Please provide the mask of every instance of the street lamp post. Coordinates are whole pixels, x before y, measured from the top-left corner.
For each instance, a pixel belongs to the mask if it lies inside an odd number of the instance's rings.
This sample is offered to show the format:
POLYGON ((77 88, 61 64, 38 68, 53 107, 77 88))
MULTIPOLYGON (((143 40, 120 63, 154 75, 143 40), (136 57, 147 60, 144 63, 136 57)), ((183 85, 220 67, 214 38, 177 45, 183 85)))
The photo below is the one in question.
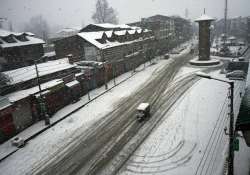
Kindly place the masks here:
POLYGON ((45 125, 50 125, 50 121, 49 116, 48 116, 45 102, 44 97, 42 93, 41 83, 40 80, 38 68, 37 64, 37 60, 35 60, 34 65, 35 63, 36 76, 39 89, 39 94, 40 96, 39 103, 42 116, 44 117, 45 125))
POLYGON ((234 99, 234 82, 232 81, 228 81, 216 78, 204 73, 197 73, 196 75, 203 78, 211 79, 226 83, 230 85, 230 114, 229 137, 229 151, 228 168, 228 175, 233 175, 234 173, 234 142, 235 138, 234 125, 234 105, 233 107, 234 99))

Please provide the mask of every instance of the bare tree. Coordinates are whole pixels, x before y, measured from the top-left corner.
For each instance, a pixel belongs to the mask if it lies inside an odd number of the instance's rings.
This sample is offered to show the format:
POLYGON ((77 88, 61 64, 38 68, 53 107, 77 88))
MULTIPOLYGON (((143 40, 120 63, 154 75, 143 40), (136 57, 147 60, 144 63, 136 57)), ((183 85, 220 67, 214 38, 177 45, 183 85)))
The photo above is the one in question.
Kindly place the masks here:
POLYGON ((97 0, 96 5, 96 10, 92 17, 92 20, 93 18, 94 22, 99 23, 110 23, 117 24, 118 22, 118 16, 116 11, 111 7, 109 7, 109 5, 107 1, 108 0, 97 0))
POLYGON ((43 15, 37 15, 39 16, 35 16, 31 18, 29 22, 25 25, 24 30, 27 31, 31 32, 43 39, 46 40, 48 39, 49 31, 49 27, 47 21, 41 16, 43 15))

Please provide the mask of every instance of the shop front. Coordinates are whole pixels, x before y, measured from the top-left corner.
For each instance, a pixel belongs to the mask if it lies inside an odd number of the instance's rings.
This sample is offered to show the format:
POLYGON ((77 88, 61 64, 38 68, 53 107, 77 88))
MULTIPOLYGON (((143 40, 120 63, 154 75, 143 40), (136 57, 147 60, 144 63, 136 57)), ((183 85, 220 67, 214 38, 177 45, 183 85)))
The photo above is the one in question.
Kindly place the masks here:
POLYGON ((9 138, 15 135, 16 131, 16 130, 13 118, 12 113, 14 109, 13 108, 11 104, 10 106, 9 106, 5 108, 0 110, 0 143, 2 143, 9 138))

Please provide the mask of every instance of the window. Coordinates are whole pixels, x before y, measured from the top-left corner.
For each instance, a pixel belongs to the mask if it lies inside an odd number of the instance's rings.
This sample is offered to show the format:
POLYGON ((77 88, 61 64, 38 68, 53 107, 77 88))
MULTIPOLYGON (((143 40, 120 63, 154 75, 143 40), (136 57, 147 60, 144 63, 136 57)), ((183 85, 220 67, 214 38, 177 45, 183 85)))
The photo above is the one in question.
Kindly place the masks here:
POLYGON ((28 41, 29 41, 25 35, 21 35, 19 36, 15 36, 16 39, 23 42, 28 41))
POLYGON ((15 43, 17 41, 12 37, 14 36, 9 36, 2 38, 5 42, 10 43, 15 43))
POLYGON ((97 39, 98 42, 102 44, 105 44, 106 42, 106 40, 101 39, 97 39))

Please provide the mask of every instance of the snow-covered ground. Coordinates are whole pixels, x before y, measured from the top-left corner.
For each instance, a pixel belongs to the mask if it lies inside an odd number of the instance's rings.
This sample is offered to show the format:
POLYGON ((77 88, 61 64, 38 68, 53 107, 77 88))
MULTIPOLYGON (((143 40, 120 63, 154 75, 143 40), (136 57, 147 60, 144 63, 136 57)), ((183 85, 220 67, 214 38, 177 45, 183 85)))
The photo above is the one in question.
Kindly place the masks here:
MULTIPOLYGON (((84 132, 86 130, 91 126, 91 124, 103 117, 114 108, 117 103, 122 99, 128 96, 142 86, 153 75, 157 74, 159 70, 171 61, 171 59, 168 60, 156 60, 157 64, 149 65, 144 71, 143 65, 136 70, 140 70, 136 74, 126 81, 90 103, 80 110, 40 135, 40 136, 28 142, 26 146, 15 153, 3 161, 0 165, 0 172, 4 172, 4 174, 28 174, 34 165, 39 164, 42 159, 47 158, 52 155, 57 151, 72 141, 72 140, 77 139, 77 135, 84 132)), ((61 110, 51 119, 54 120, 81 105, 87 101, 87 96, 84 96, 80 101, 61 110)), ((104 91, 104 87, 100 88, 90 93, 91 98, 99 94, 104 91)), ((131 72, 121 75, 115 82, 120 82, 131 75, 131 72)), ((20 134, 23 135, 29 134, 28 130, 20 134)), ((111 81, 109 84, 109 89, 113 82, 111 81)), ((41 125, 37 125, 38 128, 41 125)))
MULTIPOLYGON (((228 123, 228 119, 227 114, 229 110, 228 107, 228 100, 227 96, 228 90, 228 85, 224 83, 213 80, 202 79, 197 83, 180 99, 166 116, 162 120, 158 126, 135 152, 119 172, 119 174, 165 174, 178 175, 183 174, 187 175, 206 174, 222 174, 224 161, 227 154, 227 145, 228 137, 224 133, 224 128, 228 123)), ((235 97, 235 113, 237 114, 239 107, 239 92, 244 89, 244 83, 240 82, 236 82, 235 97)), ((180 72, 179 77, 186 73, 199 70, 192 68, 185 68, 180 72)), ((220 75, 217 70, 213 76, 224 78, 224 75, 220 75)))

